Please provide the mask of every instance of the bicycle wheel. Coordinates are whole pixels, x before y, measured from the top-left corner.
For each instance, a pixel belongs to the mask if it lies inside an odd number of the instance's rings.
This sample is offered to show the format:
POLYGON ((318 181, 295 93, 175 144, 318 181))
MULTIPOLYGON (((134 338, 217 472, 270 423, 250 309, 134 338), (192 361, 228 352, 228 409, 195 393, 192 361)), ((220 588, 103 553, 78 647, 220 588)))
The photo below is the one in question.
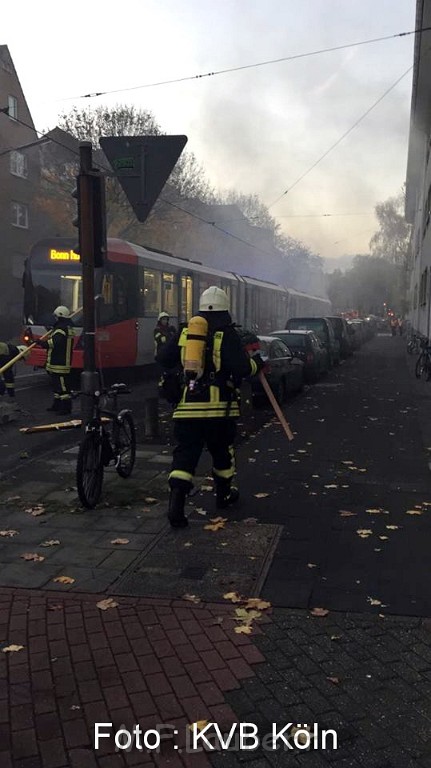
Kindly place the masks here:
POLYGON ((80 445, 78 455, 76 473, 77 487, 79 498, 83 506, 90 509, 95 507, 100 497, 102 488, 104 467, 103 468, 102 442, 99 433, 95 432, 89 432, 84 437, 80 445))
POLYGON ((421 378, 426 364, 426 360, 425 355, 426 354, 422 353, 421 354, 416 362, 415 371, 416 378, 420 379, 421 378))
POLYGON ((131 413, 127 412, 122 413, 120 412, 114 425, 113 437, 114 443, 114 448, 117 458, 116 469, 121 478, 128 478, 132 473, 135 461, 136 451, 136 436, 134 422, 131 413))

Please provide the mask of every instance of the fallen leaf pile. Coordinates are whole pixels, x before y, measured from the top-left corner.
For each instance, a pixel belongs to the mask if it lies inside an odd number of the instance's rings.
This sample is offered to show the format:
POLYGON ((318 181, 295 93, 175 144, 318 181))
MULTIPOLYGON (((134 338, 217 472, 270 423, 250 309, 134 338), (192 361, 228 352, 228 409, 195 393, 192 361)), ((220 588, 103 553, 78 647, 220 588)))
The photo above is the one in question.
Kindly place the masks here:
POLYGON ((8 537, 12 538, 13 536, 18 535, 19 532, 15 530, 11 529, 7 530, 0 530, 0 537, 8 537))
POLYGON ((58 545, 60 545, 60 542, 61 541, 52 539, 53 540, 48 540, 44 542, 41 543, 40 546, 45 547, 50 547, 58 545))
POLYGON ((2 649, 2 653, 16 652, 20 651, 25 647, 21 645, 12 644, 2 649))
POLYGON ((357 533, 361 538, 366 538, 372 535, 372 530, 368 529, 359 529, 358 528, 357 533))
POLYGON ((30 561, 41 562, 45 560, 45 557, 40 555, 37 553, 25 553, 19 556, 26 561, 30 561))
POLYGON ((271 607, 271 603, 258 598, 243 598, 236 592, 229 592, 223 595, 223 598, 234 603, 244 603, 243 607, 235 608, 235 621, 242 622, 233 629, 236 634, 252 634, 252 622, 262 616, 262 611, 266 610, 271 607))

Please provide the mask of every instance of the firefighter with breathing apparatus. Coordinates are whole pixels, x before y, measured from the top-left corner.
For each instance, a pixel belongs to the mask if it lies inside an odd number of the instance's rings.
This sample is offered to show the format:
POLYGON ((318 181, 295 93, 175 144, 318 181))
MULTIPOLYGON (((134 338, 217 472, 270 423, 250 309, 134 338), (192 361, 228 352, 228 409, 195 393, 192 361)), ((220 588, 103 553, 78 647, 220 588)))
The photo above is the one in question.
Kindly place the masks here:
POLYGON ((60 305, 54 311, 55 322, 48 340, 37 340, 36 345, 47 350, 46 370, 50 375, 54 395, 53 404, 46 410, 56 412, 62 415, 70 414, 72 409, 70 378, 74 338, 74 329, 69 310, 66 306, 60 305))
POLYGON ((176 444, 169 480, 170 492, 168 517, 172 526, 178 528, 186 526, 188 522, 184 512, 186 497, 192 488, 194 474, 205 444, 212 457, 217 507, 222 510, 238 500, 239 491, 231 486, 235 470, 234 443, 236 431, 236 420, 239 416, 238 391, 242 378, 255 374, 265 366, 258 353, 253 358, 247 354, 230 318, 228 296, 220 287, 212 286, 202 293, 199 306, 199 314, 192 318, 179 336, 161 347, 157 357, 158 362, 166 368, 182 367, 182 383, 173 415, 176 444))
MULTIPOLYGON (((0 342, 0 368, 1 368, 22 352, 23 352, 28 348, 23 345, 16 346, 12 344, 4 342, 0 342)), ((13 366, 10 366, 4 373, 0 375, 0 396, 3 396, 6 392, 10 398, 15 398, 15 380, 13 366)))

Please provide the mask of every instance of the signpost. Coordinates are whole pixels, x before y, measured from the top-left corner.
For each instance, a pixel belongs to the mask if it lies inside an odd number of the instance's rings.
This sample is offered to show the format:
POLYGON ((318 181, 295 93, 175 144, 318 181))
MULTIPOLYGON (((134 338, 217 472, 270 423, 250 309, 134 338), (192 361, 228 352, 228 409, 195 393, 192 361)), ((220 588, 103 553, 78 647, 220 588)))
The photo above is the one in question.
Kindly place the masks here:
MULTIPOLYGON (((104 174, 93 167, 91 142, 81 142, 80 147, 80 171, 77 181, 79 248, 82 266, 83 302, 84 367, 81 377, 81 410, 83 427, 92 417, 95 392, 100 388, 99 374, 96 369, 95 342, 96 325, 95 320, 95 297, 94 272, 95 266, 102 266, 106 248, 106 224, 104 174)), ((100 145, 113 170, 113 176, 117 178, 139 221, 144 222, 147 218, 182 151, 187 141, 187 136, 135 136, 101 137, 100 145)))

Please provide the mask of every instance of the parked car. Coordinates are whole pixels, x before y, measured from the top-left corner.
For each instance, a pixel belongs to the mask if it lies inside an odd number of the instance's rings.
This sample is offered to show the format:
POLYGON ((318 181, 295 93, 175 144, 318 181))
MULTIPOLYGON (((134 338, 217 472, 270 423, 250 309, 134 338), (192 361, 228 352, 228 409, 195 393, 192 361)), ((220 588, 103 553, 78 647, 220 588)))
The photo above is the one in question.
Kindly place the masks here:
POLYGON ((322 343, 328 350, 329 362, 329 367, 336 365, 340 362, 340 346, 330 322, 326 317, 295 317, 289 319, 285 325, 286 330, 312 330, 318 337, 322 343))
MULTIPOLYGON (((303 372, 304 364, 302 360, 295 356, 286 344, 278 338, 267 336, 258 336, 260 344, 259 353, 268 366, 265 375, 278 402, 281 403, 285 401, 288 394, 302 390, 304 379, 303 372)), ((253 396, 262 396, 264 393, 261 382, 257 376, 253 376, 251 380, 253 396)))
POLYGON ((305 330, 280 330, 271 332, 270 336, 275 336, 285 342, 293 353, 296 356, 304 362, 304 380, 307 382, 316 382, 329 368, 329 357, 327 348, 321 343, 319 339, 313 331, 305 330))
POLYGON ((351 337, 353 342, 353 349, 358 350, 365 341, 364 329, 363 331, 362 321, 356 319, 347 321, 350 331, 352 335, 351 337))
POLYGON ((328 319, 332 325, 336 339, 338 340, 340 347, 340 354, 341 358, 346 358, 351 355, 353 351, 353 347, 350 334, 349 334, 347 322, 344 318, 337 316, 328 316, 328 319))

